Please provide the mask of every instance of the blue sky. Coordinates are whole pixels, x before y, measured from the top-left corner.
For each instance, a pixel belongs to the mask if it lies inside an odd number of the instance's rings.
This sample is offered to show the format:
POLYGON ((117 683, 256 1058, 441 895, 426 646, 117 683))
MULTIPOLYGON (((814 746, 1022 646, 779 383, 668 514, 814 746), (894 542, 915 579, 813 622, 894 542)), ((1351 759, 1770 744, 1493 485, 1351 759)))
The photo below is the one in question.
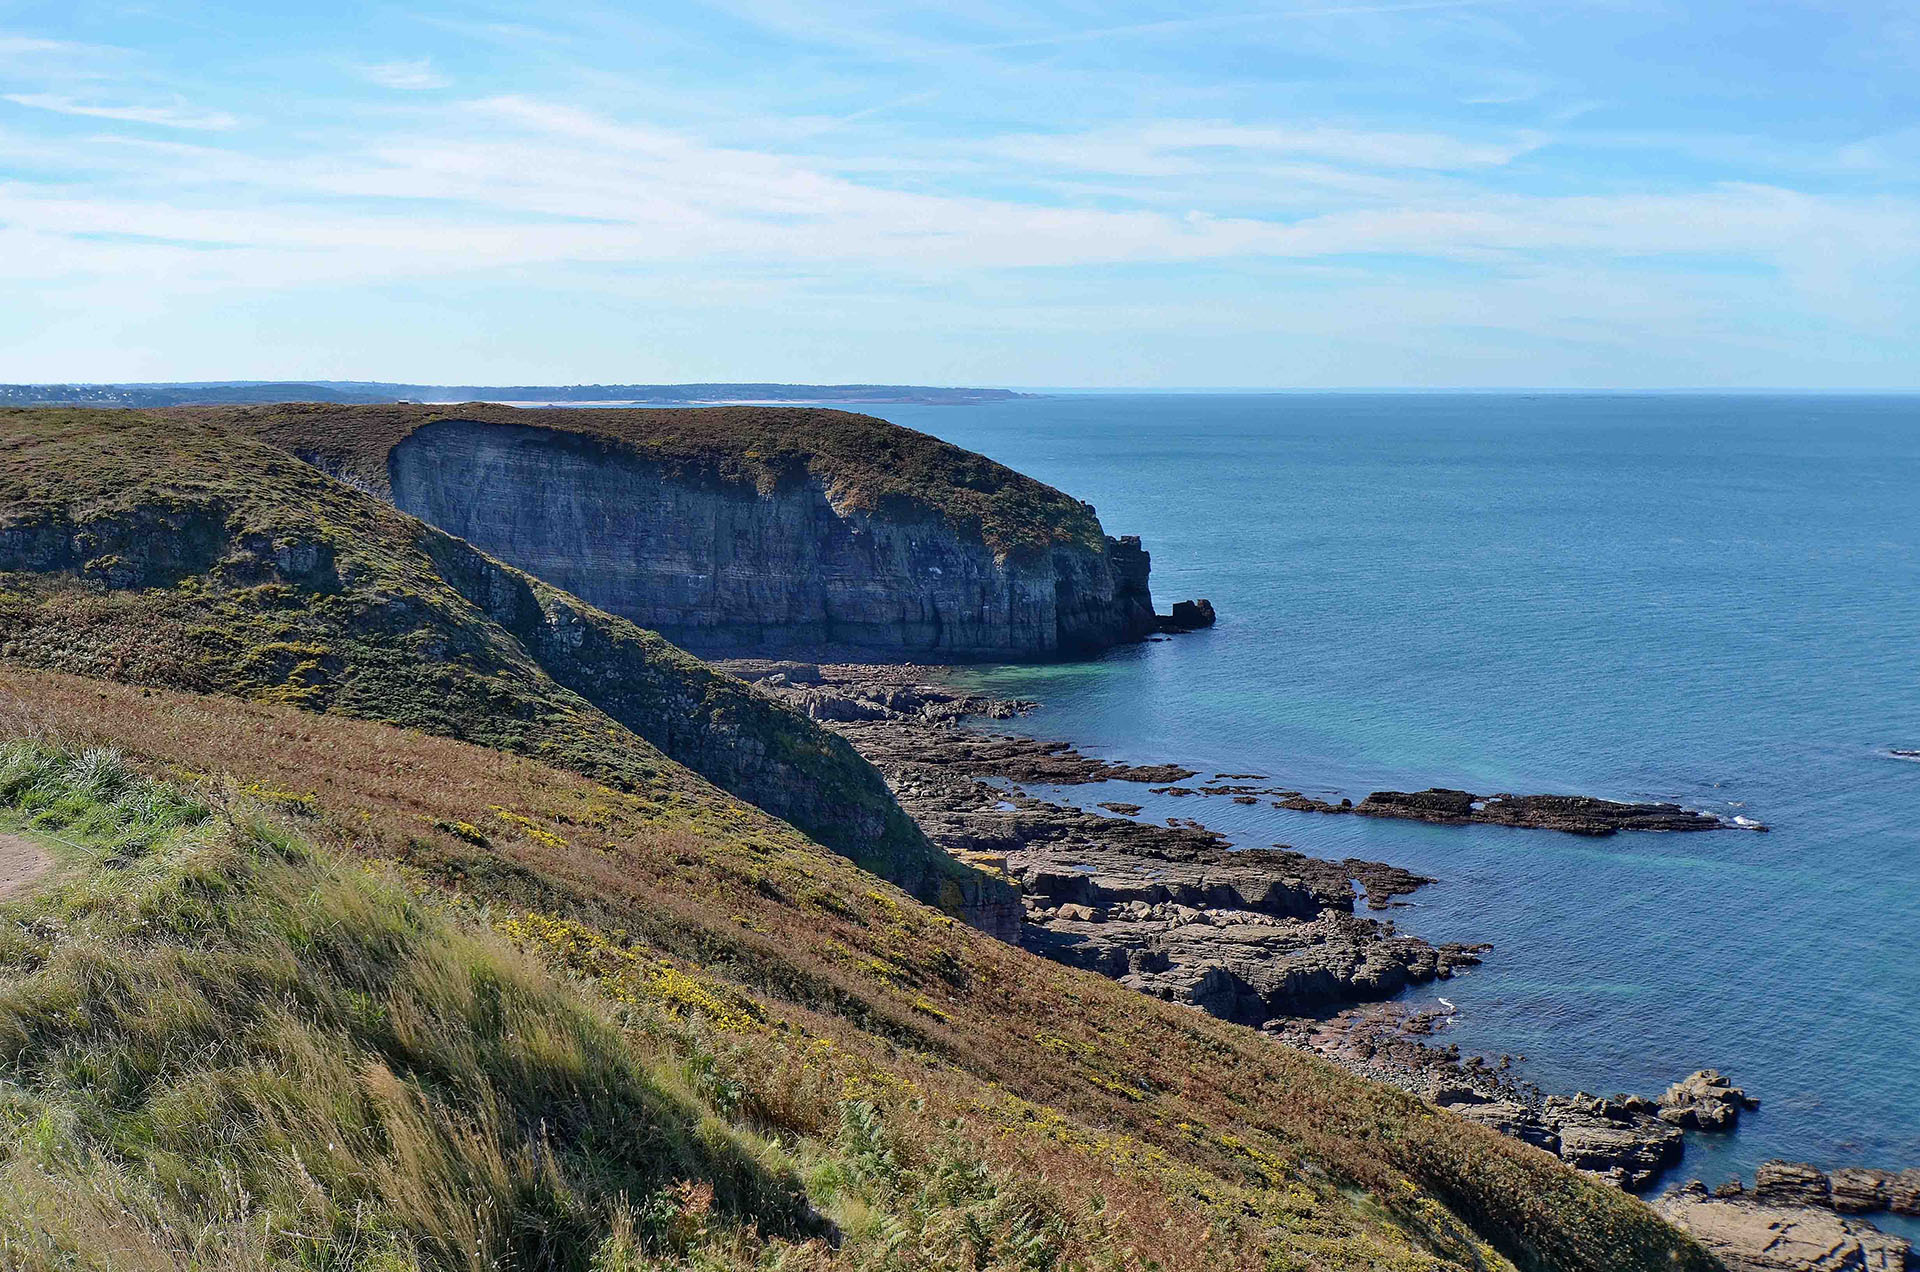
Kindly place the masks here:
POLYGON ((771 380, 1111 386, 1920 386, 1920 6, 1882 1, 1498 3, 1475 0, 900 5, 753 0, 696 4, 0 3, 0 381, 315 377, 447 382, 771 380))

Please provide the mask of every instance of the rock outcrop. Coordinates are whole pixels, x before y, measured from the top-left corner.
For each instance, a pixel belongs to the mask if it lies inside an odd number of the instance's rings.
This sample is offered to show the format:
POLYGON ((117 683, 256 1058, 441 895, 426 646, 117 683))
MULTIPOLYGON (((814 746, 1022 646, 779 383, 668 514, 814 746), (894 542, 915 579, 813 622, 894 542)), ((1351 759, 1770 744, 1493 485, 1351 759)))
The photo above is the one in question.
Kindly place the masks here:
POLYGON ((1829 1173, 1808 1164, 1775 1159, 1763 1163, 1755 1173, 1754 1198, 1768 1204, 1828 1208, 1846 1214, 1865 1214, 1886 1211, 1911 1216, 1920 1216, 1920 1169, 1909 1168, 1899 1171, 1858 1167, 1841 1168, 1829 1173))
POLYGON ((1903 1238, 1878 1231, 1869 1224, 1812 1207, 1709 1193, 1703 1184, 1696 1180, 1666 1194, 1653 1204, 1656 1211, 1699 1241, 1731 1272, 1904 1272, 1909 1267, 1910 1243, 1903 1238))
POLYGON ((1543 1148, 1574 1167, 1629 1191, 1641 1191, 1682 1158, 1683 1132, 1646 1111, 1647 1101, 1616 1097, 1609 1099, 1581 1092, 1571 1096, 1519 1097, 1507 1091, 1491 1099, 1472 1086, 1450 1086, 1435 1090, 1435 1101, 1462 1117, 1543 1148))
POLYGON ((1741 1113, 1758 1107, 1759 1101, 1731 1083, 1723 1074, 1713 1069, 1703 1069, 1670 1086, 1658 1099, 1659 1118, 1678 1127, 1707 1131, 1730 1131, 1736 1127, 1741 1113))
POLYGON ((1018 783, 1171 782, 1197 776, 1178 765, 1128 765, 1081 755, 1065 744, 954 727, 969 715, 1002 718, 1032 704, 1001 702, 930 683, 922 668, 742 663, 726 668, 833 728, 885 774, 898 799, 933 840, 960 859, 1015 882, 1026 914, 1021 943, 1060 962, 1110 976, 1137 990, 1247 1025, 1390 996, 1409 985, 1444 978, 1478 962, 1484 946, 1436 945, 1396 931, 1392 923, 1354 914, 1356 883, 1376 909, 1432 880, 1389 865, 1355 860, 1328 862, 1283 849, 1234 851, 1222 837, 1191 820, 1163 825, 1133 819, 1124 801, 1108 801, 1112 817, 1036 798, 1018 783))
POLYGON ((1690 831, 1729 828, 1735 824, 1670 803, 1625 803, 1584 796, 1550 795, 1498 795, 1486 797, 1455 789, 1435 788, 1417 792, 1377 791, 1350 809, 1308 801, 1287 805, 1304 811, 1351 812, 1364 816, 1413 820, 1439 824, 1488 824, 1559 831, 1590 836, 1607 836, 1622 830, 1659 831, 1690 831))
POLYGON ((1158 616, 1157 623, 1159 630, 1167 632, 1187 632, 1212 627, 1217 622, 1217 614, 1210 600, 1202 598, 1198 600, 1184 600, 1175 603, 1170 614, 1158 616))
POLYGON ((1150 559, 1137 538, 1080 538, 997 552, 977 528, 959 524, 930 506, 853 507, 820 475, 800 470, 767 487, 697 466, 667 464, 601 438, 515 422, 443 419, 421 425, 391 447, 387 473, 395 505, 564 590, 702 654, 797 652, 865 658, 959 660, 1045 658, 1089 652, 1142 636, 1156 626, 1148 584, 1150 559))
POLYGON ((1709 1113, 1692 1121, 1678 1116, 1678 1112, 1724 1103, 1740 1108, 1756 1105, 1715 1070, 1702 1070, 1675 1084, 1659 1099, 1638 1095, 1549 1094, 1509 1072, 1515 1056, 1501 1056, 1496 1064, 1480 1056, 1462 1056, 1458 1045, 1440 1046, 1433 1039, 1451 1024, 1455 1008, 1413 1008, 1398 1002, 1353 1008, 1325 1018, 1269 1022, 1266 1030, 1288 1044, 1320 1055, 1356 1073, 1417 1094, 1463 1118, 1547 1151, 1579 1170, 1628 1191, 1642 1192, 1682 1160, 1685 1137, 1682 1128, 1730 1131, 1734 1122, 1709 1113))

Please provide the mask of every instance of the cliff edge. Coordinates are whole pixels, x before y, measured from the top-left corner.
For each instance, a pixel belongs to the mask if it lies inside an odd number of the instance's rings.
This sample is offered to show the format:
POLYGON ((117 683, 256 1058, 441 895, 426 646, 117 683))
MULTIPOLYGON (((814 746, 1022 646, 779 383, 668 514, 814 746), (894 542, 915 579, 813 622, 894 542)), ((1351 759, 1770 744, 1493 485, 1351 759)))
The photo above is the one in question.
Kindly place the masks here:
POLYGON ((486 405, 362 407, 292 404, 258 408, 181 412, 230 421, 519 568, 698 653, 832 656, 873 660, 1043 659, 1096 652, 1154 631, 1148 555, 1137 539, 1106 536, 1091 506, 975 454, 872 417, 825 409, 745 407, 673 410, 524 410, 486 405))

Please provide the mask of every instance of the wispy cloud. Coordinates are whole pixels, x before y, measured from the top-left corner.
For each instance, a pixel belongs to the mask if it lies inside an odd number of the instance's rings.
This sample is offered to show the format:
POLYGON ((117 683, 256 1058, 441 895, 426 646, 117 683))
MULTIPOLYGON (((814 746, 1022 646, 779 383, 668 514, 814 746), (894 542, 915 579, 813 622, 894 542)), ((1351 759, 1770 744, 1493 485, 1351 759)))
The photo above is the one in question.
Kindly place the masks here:
POLYGON ((1440 171, 1502 166, 1544 145, 1548 139, 1541 133, 1525 132, 1489 139, 1468 139, 1445 134, 1390 132, 1334 126, 1250 126, 1226 122, 1165 120, 1082 133, 1017 135, 993 139, 985 148, 1020 160, 1119 175, 1164 175, 1175 172, 1216 171, 1237 161, 1262 161, 1278 156, 1307 156, 1365 169, 1440 171))
MULTIPOLYGON (((1844 349, 1857 365, 1920 325, 1920 142, 1872 96, 1849 119, 1769 118, 1741 63, 1715 82, 1682 73, 1712 42, 1665 44, 1672 65, 1616 56, 1648 21, 1632 0, 1578 0, 1579 25, 1504 0, 1210 0, 924 6, 815 0, 713 0, 686 6, 579 5, 558 19, 523 0, 489 0, 446 19, 415 12, 403 43, 352 47, 340 33, 287 29, 220 64, 161 21, 120 26, 123 49, 40 38, 102 29, 78 23, 0 37, 0 276, 31 301, 0 317, 0 351, 54 348, 46 314, 146 313, 140 339, 189 341, 168 315, 201 304, 202 331, 231 331, 236 293, 334 341, 352 362, 369 337, 308 296, 392 295, 437 320, 383 334, 396 350, 464 324, 525 325, 528 348, 593 338, 583 316, 611 296, 607 314, 658 315, 659 348, 904 349, 918 341, 955 351, 943 378, 1006 379, 997 357, 1078 356, 1026 382, 1096 382, 1112 349, 1145 349, 1172 382, 1249 382, 1227 357, 1292 357, 1346 384, 1407 377, 1371 372, 1455 360, 1482 382, 1535 374, 1533 355, 1586 359, 1598 376, 1628 360, 1764 369, 1844 349), (46 111, 111 123, 80 129, 46 111)), ((117 337, 76 323, 65 337, 77 357, 117 337)), ((1855 91, 1837 72, 1823 103, 1855 91)))
POLYGON ((89 117, 193 131, 224 131, 236 127, 239 120, 227 112, 198 109, 179 101, 165 105, 114 104, 86 101, 55 93, 5 94, 3 99, 20 106, 68 115, 89 117))
POLYGON ((74 51, 85 47, 72 42, 0 33, 0 57, 8 57, 74 51))
POLYGON ((430 57, 414 60, 399 60, 359 66, 359 73, 367 80, 382 87, 403 91, 426 91, 450 87, 453 81, 434 69, 430 57))
MULTIPOLYGON (((128 195, 42 187, 0 191, 0 221, 51 238, 79 235, 63 256, 78 263, 108 238, 116 269, 138 254, 128 240, 150 241, 165 270, 253 281, 460 274, 537 264, 769 265, 790 269, 858 268, 902 279, 958 279, 986 270, 1052 270, 1119 265, 1271 260, 1300 262, 1416 258, 1499 272, 1584 261, 1684 265, 1705 257, 1736 260, 1826 298, 1845 294, 1838 281, 1890 260, 1920 261, 1920 210, 1906 200, 1821 197, 1777 186, 1730 183, 1681 194, 1531 195, 1452 185, 1384 187, 1369 205, 1336 207, 1303 217, 1133 207, 1081 207, 972 194, 897 190, 772 151, 710 145, 691 135, 529 97, 504 97, 458 104, 431 131, 396 134, 360 151, 268 160, 210 147, 90 149, 89 156, 125 154, 128 195)), ((1398 155, 1407 140, 1376 140, 1372 162, 1398 155)), ((1309 131, 1310 145, 1338 150, 1336 142, 1309 131)), ((1462 152, 1492 163, 1502 151, 1462 152)))
POLYGON ((981 51, 998 51, 1092 42, 1131 37, 1145 37, 1334 18, 1420 13, 1441 10, 1483 8, 1499 0, 1408 0, 1402 3, 1362 3, 1276 8, 1089 28, 979 45, 981 51))

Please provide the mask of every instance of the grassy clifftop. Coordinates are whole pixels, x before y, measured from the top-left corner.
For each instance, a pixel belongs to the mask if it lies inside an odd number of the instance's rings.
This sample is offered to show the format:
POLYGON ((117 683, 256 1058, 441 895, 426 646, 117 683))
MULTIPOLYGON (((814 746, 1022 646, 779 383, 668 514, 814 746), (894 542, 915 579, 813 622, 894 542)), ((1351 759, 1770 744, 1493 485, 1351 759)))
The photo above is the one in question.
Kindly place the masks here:
POLYGON ((476 403, 460 405, 341 406, 305 403, 229 409, 184 408, 171 415, 226 422, 384 493, 388 488, 387 455, 416 429, 437 420, 473 420, 544 428, 591 437, 694 479, 717 480, 770 490, 809 478, 819 481, 836 507, 915 518, 937 513, 959 529, 976 529, 994 552, 1014 555, 1061 546, 1101 547, 1104 534, 1091 508, 1056 489, 938 439, 867 415, 818 408, 748 407, 612 410, 520 409, 476 403))
POLYGON ((385 721, 533 755, 628 788, 668 792, 674 800, 723 808, 727 798, 688 771, 786 819, 919 896, 959 909, 990 900, 996 887, 932 847, 893 801, 878 774, 840 739, 646 632, 525 576, 238 430, 190 419, 86 410, 0 413, 0 653, 21 663, 159 686, 237 694, 385 721))
POLYGON ((0 1232, 37 1231, 91 1199, 151 1198, 167 1238, 223 1228, 239 1246, 296 1231, 341 1250, 373 1233, 418 1260, 340 1259, 329 1267, 530 1266, 582 1267, 609 1242, 636 1241, 635 1258, 710 1267, 1089 1269, 1702 1269, 1711 1262, 1635 1200, 1580 1178, 1547 1156, 1245 1031, 1029 956, 950 922, 767 818, 711 819, 524 758, 369 722, 0 668, 0 723, 61 745, 13 753, 0 768, 0 823, 43 834, 63 861, 51 892, 6 906, 8 990, 0 999, 0 1073, 16 1086, 12 1125, 48 1128, 0 1151, 0 1232), (371 1130, 388 1106, 473 1129, 432 1156, 399 1157, 371 1130), (427 1205, 446 1180, 471 1180, 489 1202, 475 1257, 433 1249, 431 1233, 471 1221, 427 1205), (329 1157, 299 1113, 306 1094, 273 1084, 310 1035, 325 1045, 308 1086, 353 1153, 329 1157), (63 760, 110 741, 166 784, 99 779, 104 762, 63 760), (634 1133, 608 1141, 584 1091, 614 1101, 634 1133), (213 1151, 191 1160, 187 1136, 206 1125, 213 1151), (252 1182, 241 1206, 223 1181, 252 1182))

